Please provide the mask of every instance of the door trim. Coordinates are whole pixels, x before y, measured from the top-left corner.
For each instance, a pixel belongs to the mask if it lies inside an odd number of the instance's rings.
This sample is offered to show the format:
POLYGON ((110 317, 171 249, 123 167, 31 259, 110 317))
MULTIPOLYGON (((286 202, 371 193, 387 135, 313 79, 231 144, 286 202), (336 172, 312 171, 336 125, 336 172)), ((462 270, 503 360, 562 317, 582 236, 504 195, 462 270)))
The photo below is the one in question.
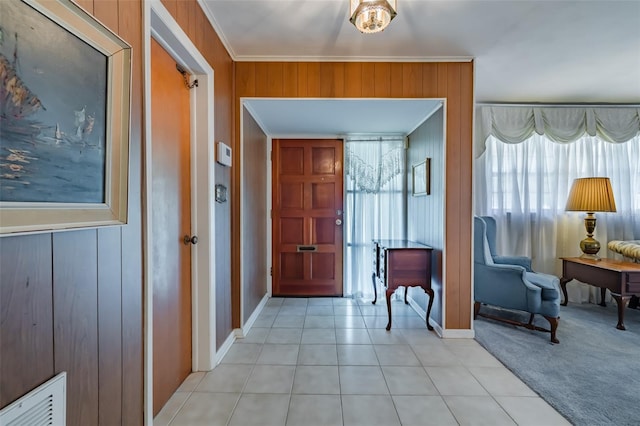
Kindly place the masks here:
POLYGON ((153 424, 153 328, 153 260, 150 255, 153 239, 150 222, 152 199, 151 130, 150 41, 152 37, 194 77, 198 79, 198 89, 191 91, 191 184, 191 235, 198 235, 200 243, 192 246, 192 371, 206 371, 214 368, 216 359, 215 312, 215 254, 213 194, 214 176, 214 124, 209 118, 214 116, 214 71, 165 7, 160 1, 146 1, 144 9, 144 77, 143 81, 144 103, 144 128, 143 149, 144 161, 142 197, 143 207, 144 332, 144 425, 153 424))

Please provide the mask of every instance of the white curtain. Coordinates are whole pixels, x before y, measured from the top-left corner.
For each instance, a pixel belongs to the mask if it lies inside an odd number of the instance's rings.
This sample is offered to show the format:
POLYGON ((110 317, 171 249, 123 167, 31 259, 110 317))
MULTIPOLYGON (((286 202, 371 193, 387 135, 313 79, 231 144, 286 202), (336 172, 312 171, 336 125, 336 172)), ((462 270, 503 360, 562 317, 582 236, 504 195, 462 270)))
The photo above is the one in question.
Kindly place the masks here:
MULTIPOLYGON (((617 208, 616 213, 596 213, 597 223, 594 237, 603 245, 599 254, 603 257, 615 257, 612 252, 607 253, 606 243, 613 239, 621 240, 640 239, 640 137, 637 133, 624 143, 610 143, 597 136, 582 135, 573 142, 557 143, 545 135, 532 134, 521 143, 506 143, 493 136, 487 138, 484 153, 476 159, 475 176, 475 214, 496 216, 498 224, 498 250, 503 254, 526 255, 532 257, 534 270, 561 276, 561 262, 558 257, 580 255, 579 243, 586 235, 583 219, 585 213, 565 212, 566 200, 573 180, 580 177, 601 176, 610 178, 617 208)), ((567 285, 570 302, 598 302, 599 289, 574 282, 567 285)))
POLYGON ((347 139, 345 146, 346 192, 345 217, 345 237, 346 247, 344 296, 369 297, 373 294, 372 277, 372 239, 404 239, 405 229, 404 197, 405 189, 405 160, 404 137, 396 138, 379 138, 375 140, 361 140, 347 139))

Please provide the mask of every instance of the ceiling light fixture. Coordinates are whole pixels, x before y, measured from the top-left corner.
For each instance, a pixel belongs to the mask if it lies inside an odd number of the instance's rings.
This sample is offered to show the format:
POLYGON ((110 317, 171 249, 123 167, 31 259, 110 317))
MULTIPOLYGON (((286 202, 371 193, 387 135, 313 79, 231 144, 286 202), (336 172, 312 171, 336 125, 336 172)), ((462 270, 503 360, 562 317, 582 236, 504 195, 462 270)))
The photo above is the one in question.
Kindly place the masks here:
POLYGON ((397 14, 397 0, 350 0, 350 21, 361 33, 375 33, 383 31, 397 14))

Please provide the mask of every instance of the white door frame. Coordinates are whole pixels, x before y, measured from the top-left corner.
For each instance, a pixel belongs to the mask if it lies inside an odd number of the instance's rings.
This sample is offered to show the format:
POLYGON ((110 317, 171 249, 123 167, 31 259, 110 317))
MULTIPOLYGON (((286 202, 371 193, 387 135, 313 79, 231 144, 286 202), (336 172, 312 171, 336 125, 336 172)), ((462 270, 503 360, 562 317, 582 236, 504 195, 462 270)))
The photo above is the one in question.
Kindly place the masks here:
POLYGON ((144 323, 144 425, 152 425, 153 417, 153 260, 150 254, 154 236, 151 229, 152 179, 151 142, 152 138, 151 117, 151 86, 150 77, 151 67, 150 48, 152 36, 192 76, 191 81, 198 79, 198 87, 191 90, 190 102, 191 114, 191 153, 191 235, 198 235, 198 245, 192 245, 192 371, 207 371, 215 366, 216 351, 215 320, 215 253, 213 193, 214 181, 214 127, 213 123, 214 105, 214 71, 186 34, 159 0, 146 0, 144 10, 144 155, 143 214, 144 306, 145 310, 144 323))

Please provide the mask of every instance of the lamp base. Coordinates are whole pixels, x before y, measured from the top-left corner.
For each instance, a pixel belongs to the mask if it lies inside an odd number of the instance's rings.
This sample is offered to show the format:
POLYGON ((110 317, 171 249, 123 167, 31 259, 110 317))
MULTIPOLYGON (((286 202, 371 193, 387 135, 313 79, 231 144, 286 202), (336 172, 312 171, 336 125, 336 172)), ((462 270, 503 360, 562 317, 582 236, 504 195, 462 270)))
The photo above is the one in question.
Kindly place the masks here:
POLYGON ((586 236, 588 237, 584 239, 580 242, 580 248, 583 253, 580 257, 585 258, 596 260, 602 259, 597 255, 601 247, 600 242, 599 242, 590 236, 586 236))

